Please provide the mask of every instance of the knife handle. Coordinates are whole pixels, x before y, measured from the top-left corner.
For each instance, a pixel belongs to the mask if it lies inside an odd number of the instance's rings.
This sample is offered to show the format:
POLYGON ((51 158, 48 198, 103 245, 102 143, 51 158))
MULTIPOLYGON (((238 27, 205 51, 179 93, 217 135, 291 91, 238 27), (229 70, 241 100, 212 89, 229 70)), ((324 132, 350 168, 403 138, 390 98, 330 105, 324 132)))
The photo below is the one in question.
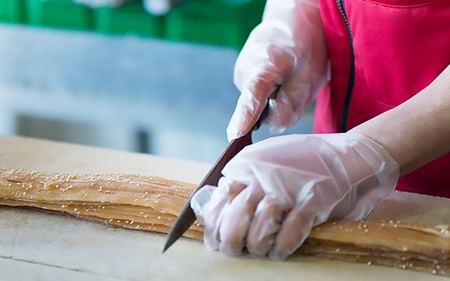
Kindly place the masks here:
POLYGON ((263 121, 268 117, 269 111, 269 100, 272 99, 276 99, 277 96, 280 89, 281 85, 276 85, 276 87, 269 96, 266 105, 261 114, 259 118, 255 124, 253 128, 253 131, 255 131, 259 129, 263 121))

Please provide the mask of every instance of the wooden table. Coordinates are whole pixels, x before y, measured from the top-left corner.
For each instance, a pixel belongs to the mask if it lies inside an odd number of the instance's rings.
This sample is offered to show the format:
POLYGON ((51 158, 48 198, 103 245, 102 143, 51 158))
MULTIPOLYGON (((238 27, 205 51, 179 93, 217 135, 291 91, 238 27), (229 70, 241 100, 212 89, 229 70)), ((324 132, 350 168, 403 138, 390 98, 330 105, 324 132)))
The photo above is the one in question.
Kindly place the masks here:
MULTIPOLYGON (((1 280, 109 280, 322 280, 447 280, 442 277, 392 268, 388 268, 326 260, 309 257, 296 257, 283 262, 276 262, 248 257, 228 257, 220 253, 206 250, 201 242, 182 238, 163 255, 162 252, 165 236, 160 234, 113 228, 100 224, 62 216, 27 209, 0 207, 0 264, 1 280)), ((0 166, 48 172, 81 173, 133 173, 153 175, 195 183, 199 182, 209 168, 209 164, 205 164, 118 151, 18 137, 0 137, 0 166)))

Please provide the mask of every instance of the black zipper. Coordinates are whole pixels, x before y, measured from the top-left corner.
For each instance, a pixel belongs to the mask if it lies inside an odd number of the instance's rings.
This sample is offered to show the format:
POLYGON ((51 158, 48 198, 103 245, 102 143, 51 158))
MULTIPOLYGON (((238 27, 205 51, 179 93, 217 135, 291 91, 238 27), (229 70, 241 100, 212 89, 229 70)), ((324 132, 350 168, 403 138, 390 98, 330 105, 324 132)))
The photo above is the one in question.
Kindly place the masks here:
POLYGON ((349 129, 347 124, 350 104, 352 94, 354 86, 355 78, 355 58, 353 44, 353 38, 349 22, 346 11, 344 5, 344 0, 336 0, 340 12, 344 20, 346 27, 349 40, 350 54, 350 70, 345 98, 340 121, 340 132, 345 132, 349 129))

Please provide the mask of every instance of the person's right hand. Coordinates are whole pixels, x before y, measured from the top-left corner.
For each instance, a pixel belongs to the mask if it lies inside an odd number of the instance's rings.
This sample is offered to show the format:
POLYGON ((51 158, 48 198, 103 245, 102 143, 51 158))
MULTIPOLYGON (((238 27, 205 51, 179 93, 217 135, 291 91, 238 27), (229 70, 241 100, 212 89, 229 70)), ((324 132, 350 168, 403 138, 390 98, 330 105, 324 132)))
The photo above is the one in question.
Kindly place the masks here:
POLYGON ((234 83, 241 92, 236 108, 227 129, 228 139, 231 140, 249 132, 258 119, 267 103, 270 94, 276 89, 277 85, 281 85, 276 98, 269 101, 269 115, 266 120, 272 133, 278 133, 295 124, 323 86, 328 81, 328 59, 323 29, 319 11, 316 0, 268 0, 266 6, 262 23, 253 30, 239 55, 235 66, 234 77, 234 83))

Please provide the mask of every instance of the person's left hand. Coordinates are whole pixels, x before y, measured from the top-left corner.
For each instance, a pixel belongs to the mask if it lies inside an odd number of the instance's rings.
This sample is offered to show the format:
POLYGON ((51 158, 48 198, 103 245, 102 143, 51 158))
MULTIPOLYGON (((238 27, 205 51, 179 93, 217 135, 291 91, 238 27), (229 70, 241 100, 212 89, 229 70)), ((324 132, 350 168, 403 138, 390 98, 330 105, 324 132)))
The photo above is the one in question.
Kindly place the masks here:
POLYGON ((205 186, 193 195, 191 205, 199 221, 204 224, 204 243, 208 249, 220 251, 230 255, 240 254, 245 247, 252 255, 263 256, 268 254, 271 259, 282 260, 299 248, 313 227, 331 219, 340 219, 359 220, 366 216, 378 202, 391 194, 395 188, 399 175, 399 165, 382 146, 362 134, 344 134, 314 135, 290 135, 271 138, 246 147, 229 162, 222 171, 223 176, 219 182, 218 187, 205 186))

